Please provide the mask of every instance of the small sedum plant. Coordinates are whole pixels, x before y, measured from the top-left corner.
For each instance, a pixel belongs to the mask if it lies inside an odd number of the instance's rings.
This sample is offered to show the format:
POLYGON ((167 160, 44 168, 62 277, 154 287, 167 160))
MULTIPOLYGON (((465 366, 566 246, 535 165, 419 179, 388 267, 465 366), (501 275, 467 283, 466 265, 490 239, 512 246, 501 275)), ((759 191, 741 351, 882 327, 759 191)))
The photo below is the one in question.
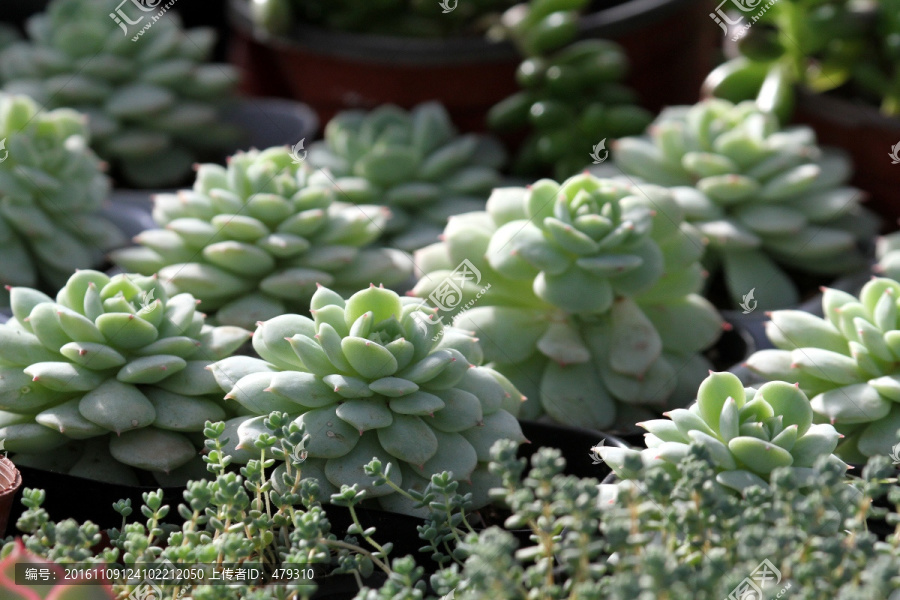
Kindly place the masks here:
POLYGON ((217 382, 205 367, 230 354, 248 339, 251 333, 235 327, 213 327, 206 324, 193 296, 181 294, 170 297, 156 278, 130 274, 110 276, 86 269, 73 275, 54 300, 33 288, 11 288, 13 317, 0 328, 0 438, 19 464, 26 464, 104 481, 136 484, 137 478, 131 468, 167 474, 198 457, 192 433, 202 432, 206 420, 220 420, 228 415, 217 382), (74 439, 79 451, 70 458, 59 447, 74 439))
POLYGON ((506 159, 503 147, 489 137, 473 134, 459 135, 442 105, 431 101, 406 111, 392 105, 382 106, 368 113, 357 110, 341 112, 326 125, 323 141, 310 145, 308 159, 311 165, 329 170, 334 176, 339 199, 358 204, 383 204, 391 208, 391 218, 384 229, 389 245, 404 250, 412 251, 435 241, 449 216, 482 208, 491 191, 502 180, 499 171, 506 159))
POLYGON ((529 132, 515 160, 514 169, 518 174, 532 176, 549 172, 559 179, 564 179, 578 172, 593 160, 604 160, 609 156, 606 140, 639 133, 653 120, 651 114, 638 106, 635 92, 621 83, 628 69, 628 60, 621 46, 609 40, 589 39, 575 41, 578 35, 579 12, 589 6, 589 0, 575 0, 563 2, 533 0, 518 4, 507 10, 502 19, 502 34, 512 41, 524 59, 517 69, 516 79, 522 90, 501 101, 488 112, 487 121, 490 127, 499 132, 529 132))
POLYGON ((192 164, 210 152, 218 153, 236 143, 235 132, 219 122, 219 106, 230 97, 238 74, 228 65, 206 64, 216 37, 209 29, 183 30, 177 14, 158 3, 152 6, 129 3, 115 7, 103 0, 52 0, 46 11, 31 18, 27 25, 29 40, 11 44, 0 54, 0 80, 5 90, 28 95, 48 108, 72 107, 89 115, 92 147, 126 182, 139 187, 162 187, 177 184, 189 175, 192 164), (130 27, 120 18, 122 14, 137 23, 130 27))
MULTIPOLYGON (((58 289, 75 269, 96 267, 102 262, 104 251, 124 242, 121 232, 111 223, 97 213, 109 191, 109 182, 102 172, 100 162, 87 147, 87 129, 84 116, 66 108, 45 112, 27 97, 0 93, 0 136, 4 143, 0 149, 0 268, 0 285, 40 287, 44 289, 58 289)), ((0 288, 0 306, 8 306, 8 293, 0 288)))
POLYGON ((813 467, 819 458, 824 457, 846 469, 846 464, 832 454, 837 445, 840 436, 831 424, 813 424, 813 412, 807 398, 798 386, 778 381, 766 383, 757 389, 745 387, 733 373, 710 373, 700 385, 696 403, 685 409, 677 409, 666 413, 667 419, 652 420, 638 424, 649 432, 645 435, 647 448, 641 451, 601 446, 594 449, 619 477, 632 480, 638 475, 629 465, 629 457, 638 456, 642 465, 662 464, 671 474, 676 474, 693 443, 703 446, 711 457, 719 484, 743 493, 752 486, 766 486, 773 471, 780 467, 789 467, 792 476, 803 483, 813 477, 813 467))
POLYGON ((262 151, 241 152, 231 158, 227 167, 207 163, 199 168, 193 190, 155 196, 154 220, 163 228, 144 231, 135 238, 141 247, 123 249, 112 254, 113 261, 130 271, 158 275, 171 293, 190 293, 203 302, 204 310, 214 311, 217 322, 252 328, 256 322, 289 312, 306 310, 318 283, 347 294, 372 281, 392 286, 409 278, 412 268, 411 257, 397 250, 365 247, 380 236, 388 217, 384 207, 339 202, 341 194, 328 174, 294 161, 289 148, 277 147, 262 151))
POLYGON ((436 303, 455 315, 454 326, 474 331, 483 344, 486 361, 512 381, 529 398, 520 416, 533 419, 545 413, 564 424, 602 429, 614 426, 626 429, 642 418, 650 418, 669 403, 673 407, 694 398, 692 391, 712 366, 699 353, 717 340, 722 330, 722 320, 709 303, 695 293, 703 286, 703 272, 697 261, 703 250, 702 238, 692 226, 683 222, 682 211, 668 192, 655 186, 636 186, 583 174, 559 183, 544 179, 527 188, 496 189, 484 211, 454 217, 448 225, 442 242, 422 249, 415 258, 423 274, 412 293, 436 303), (463 266, 479 274, 462 281, 458 272, 463 266))
POLYGON ((780 380, 799 383, 800 388, 811 398, 812 408, 821 420, 830 421, 844 436, 837 453, 850 463, 864 463, 867 457, 878 454, 889 455, 897 443, 900 424, 900 327, 898 319, 900 283, 888 278, 874 278, 863 287, 858 296, 834 289, 824 289, 822 297, 824 319, 798 310, 774 311, 766 325, 766 334, 777 349, 758 351, 747 360, 747 368, 766 380, 780 380))
POLYGON ((651 183, 670 186, 688 221, 695 224, 709 240, 709 251, 705 260, 711 271, 720 271, 734 307, 754 288, 760 309, 784 308, 799 303, 799 291, 785 269, 820 275, 836 275, 866 268, 866 259, 859 246, 875 234, 878 224, 858 203, 865 197, 861 190, 845 185, 851 176, 851 164, 845 156, 817 147, 814 132, 808 127, 781 129, 775 117, 748 101, 737 105, 714 98, 689 107, 675 107, 665 110, 649 129, 645 137, 620 139, 614 149, 616 165, 627 174, 651 183))
MULTIPOLYGON (((311 319, 297 315, 283 315, 261 323, 253 337, 253 346, 262 359, 237 356, 216 363, 211 369, 228 398, 241 405, 242 412, 260 416, 242 417, 228 423, 234 435, 235 450, 249 447, 264 432, 265 415, 274 410, 290 413, 309 435, 303 467, 305 476, 316 477, 322 490, 329 495, 344 485, 357 485, 384 508, 398 512, 414 512, 415 506, 397 490, 424 489, 431 474, 449 471, 473 497, 473 508, 485 506, 493 479, 486 469, 491 443, 502 438, 525 441, 515 416, 522 397, 503 376, 481 365, 481 348, 468 333, 441 325, 421 302, 402 298, 392 291, 372 286, 345 299, 323 286, 314 294, 310 306, 311 319), (376 484, 364 467, 375 456, 385 468, 385 479, 376 484)), ((234 460, 252 455, 238 452, 234 460)))

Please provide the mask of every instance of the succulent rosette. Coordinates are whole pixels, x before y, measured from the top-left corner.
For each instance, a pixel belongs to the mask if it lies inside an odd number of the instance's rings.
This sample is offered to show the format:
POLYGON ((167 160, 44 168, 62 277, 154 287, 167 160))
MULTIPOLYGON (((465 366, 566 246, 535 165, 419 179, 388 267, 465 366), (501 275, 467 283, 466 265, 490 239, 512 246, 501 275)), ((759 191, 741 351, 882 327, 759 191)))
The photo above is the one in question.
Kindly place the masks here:
POLYGON ((866 268, 866 257, 860 247, 877 232, 878 220, 859 205, 864 192, 846 185, 853 167, 845 155, 818 147, 813 130, 807 126, 781 129, 774 115, 762 111, 752 102, 735 104, 714 98, 689 107, 668 108, 650 127, 646 137, 619 139, 614 149, 616 165, 626 173, 650 183, 669 186, 690 221, 708 238, 710 251, 705 260, 711 272, 721 269, 725 284, 735 307, 752 288, 762 309, 784 308, 799 303, 798 289, 784 269, 819 275, 835 275, 866 268))
POLYGON ((416 261, 423 273, 412 294, 428 299, 449 316, 455 315, 454 326, 474 331, 484 347, 485 359, 514 383, 528 398, 520 416, 534 418, 545 413, 561 423, 604 429, 614 425, 625 430, 664 407, 690 401, 697 384, 712 366, 699 352, 715 343, 722 331, 722 320, 708 302, 695 293, 703 286, 703 271, 697 261, 703 251, 703 237, 683 219, 682 210, 665 189, 649 185, 639 187, 582 173, 560 184, 544 179, 527 188, 504 188, 493 191, 485 210, 452 218, 441 242, 418 251, 416 261))
MULTIPOLYGON (((98 266, 103 260, 104 251, 125 241, 122 234, 113 224, 97 214, 109 190, 109 182, 100 169, 100 162, 87 147, 87 130, 84 116, 70 110, 41 111, 30 98, 0 93, 0 237, 0 286, 39 286, 46 289, 58 289, 75 269, 98 266)), ((0 289, 0 305, 8 305, 8 295, 0 289)))
POLYGON ((127 270, 148 274, 157 272, 171 294, 189 293, 201 300, 205 311, 214 311, 218 323, 252 328, 256 322, 289 312, 306 310, 318 283, 348 294, 373 280, 390 286, 404 281, 412 275, 412 257, 395 249, 365 247, 379 237, 388 218, 388 211, 382 206, 350 204, 336 201, 340 196, 329 173, 315 170, 293 159, 289 148, 277 147, 262 151, 241 152, 231 158, 227 167, 209 164, 199 166, 193 190, 155 196, 154 219, 163 228, 144 231, 135 238, 141 247, 123 249, 112 254, 112 259, 127 270))
POLYGON ((838 454, 849 462, 861 464, 874 454, 888 455, 899 441, 900 423, 900 325, 898 321, 898 300, 900 296, 900 283, 888 278, 875 278, 868 282, 857 296, 834 289, 824 289, 822 298, 824 319, 802 311, 786 310, 772 312, 765 333, 777 349, 757 351, 747 360, 747 368, 764 379, 796 382, 811 399, 812 408, 820 420, 833 423, 845 437, 838 448, 838 454))
POLYGON ((307 159, 313 166, 330 169, 343 199, 360 204, 376 203, 390 206, 392 216, 385 231, 388 245, 404 250, 412 251, 435 241, 451 215, 482 209, 492 189, 502 181, 497 169, 503 166, 506 156, 502 146, 491 138, 474 134, 458 135, 445 109, 439 103, 429 102, 406 111, 392 105, 382 106, 368 113, 356 110, 341 112, 326 125, 323 141, 310 145, 307 159))
POLYGON ((806 395, 795 385, 778 381, 766 383, 757 389, 744 386, 734 373, 711 373, 701 384, 697 393, 697 401, 688 408, 670 411, 665 419, 657 419, 638 424, 645 429, 646 449, 640 450, 599 446, 593 449, 621 479, 638 479, 640 474, 628 465, 630 457, 638 456, 641 466, 662 465, 674 475, 693 443, 706 448, 717 472, 716 481, 723 486, 741 492, 753 486, 767 486, 771 472, 780 467, 789 467, 800 485, 814 474, 813 465, 823 456, 847 469, 847 465, 832 453, 837 446, 840 435, 831 424, 813 424, 813 413, 806 395))
POLYGON ((308 452, 301 466, 303 476, 318 478, 321 488, 331 494, 344 485, 356 484, 385 509, 401 512, 416 512, 414 506, 385 483, 376 486, 363 468, 374 456, 390 467, 389 480, 402 489, 424 489, 431 475, 449 470, 465 491, 472 493, 475 508, 488 504, 488 489, 498 483, 487 469, 491 444, 500 438, 525 441, 515 416, 523 398, 505 377, 482 365, 481 348, 471 334, 443 325, 423 302, 398 296, 394 291, 373 287, 355 293, 347 300, 328 288, 320 288, 310 302, 311 317, 284 314, 260 324, 253 337, 253 347, 262 359, 235 355, 211 367, 227 397, 242 406, 241 412, 258 417, 241 417, 228 422, 233 440, 233 455, 238 462, 257 456, 251 441, 266 431, 263 421, 273 410, 295 415, 310 437, 304 448, 308 452))
POLYGON ((169 296, 157 278, 125 273, 111 277, 97 271, 85 270, 73 274, 54 299, 30 288, 16 287, 10 291, 13 317, 0 328, 0 438, 21 464, 50 465, 58 462, 61 445, 77 440, 78 451, 66 469, 70 474, 123 483, 138 481, 131 468, 167 474, 196 458, 203 442, 191 434, 202 433, 206 420, 219 421, 228 415, 218 384, 207 366, 229 355, 249 338, 251 332, 235 327, 214 327, 207 325, 195 299, 187 294, 169 296))
POLYGON ((53 0, 45 12, 34 16, 27 22, 28 41, 9 43, 0 56, 0 78, 6 90, 28 95, 48 108, 71 107, 90 115, 91 145, 103 159, 109 161, 128 182, 141 187, 160 187, 175 184, 190 174, 191 166, 206 152, 220 152, 237 141, 236 131, 219 122, 219 107, 230 97, 238 76, 229 65, 203 64, 211 54, 216 34, 210 29, 183 30, 178 15, 157 2, 127 2, 116 7, 103 0, 53 0))

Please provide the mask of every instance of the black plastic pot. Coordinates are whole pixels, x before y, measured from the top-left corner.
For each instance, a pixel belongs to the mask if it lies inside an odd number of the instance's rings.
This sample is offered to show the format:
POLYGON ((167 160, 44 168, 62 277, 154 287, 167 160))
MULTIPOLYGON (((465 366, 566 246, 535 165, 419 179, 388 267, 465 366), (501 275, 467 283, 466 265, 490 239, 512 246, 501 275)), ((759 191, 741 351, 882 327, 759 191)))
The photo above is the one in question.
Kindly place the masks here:
MULTIPOLYGON (((437 39, 405 38, 331 31, 297 24, 287 36, 272 36, 254 29, 247 0, 230 0, 229 17, 234 32, 230 60, 244 70, 243 87, 247 93, 296 97, 311 104, 324 122, 340 110, 353 107, 370 108, 387 102, 407 107, 434 98, 444 103, 456 123, 465 130, 479 130, 485 127, 484 116, 489 108, 518 89, 513 75, 520 58, 510 43, 489 41, 478 36, 437 39)), ((581 38, 611 38, 624 46, 632 65, 629 83, 636 88, 648 108, 656 109, 668 104, 690 103, 697 99, 699 87, 709 67, 709 55, 718 30, 707 21, 708 6, 695 0, 630 0, 622 2, 598 3, 598 9, 582 18, 580 29, 581 38)))
MULTIPOLYGON (((130 486, 109 483, 22 466, 18 468, 22 475, 23 487, 46 490, 46 498, 42 506, 54 521, 72 518, 80 522, 90 520, 103 529, 121 527, 122 519, 112 508, 113 504, 123 499, 131 499, 135 514, 139 514, 139 508, 143 503, 142 493, 157 491, 161 486, 130 486)), ((175 508, 183 499, 184 487, 163 488, 163 503, 173 507, 167 520, 178 516, 175 508)), ((16 496, 5 535, 16 533, 15 524, 25 509, 21 502, 21 491, 16 496)))

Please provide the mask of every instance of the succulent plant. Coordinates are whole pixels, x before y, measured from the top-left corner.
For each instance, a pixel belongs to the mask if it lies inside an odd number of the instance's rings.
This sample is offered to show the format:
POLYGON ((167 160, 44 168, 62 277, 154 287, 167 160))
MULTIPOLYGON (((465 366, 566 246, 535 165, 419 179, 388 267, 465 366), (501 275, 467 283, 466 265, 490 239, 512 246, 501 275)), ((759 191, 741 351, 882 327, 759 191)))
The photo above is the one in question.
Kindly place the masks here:
POLYGON ((838 447, 838 454, 848 462, 859 464, 866 462, 866 458, 877 454, 888 455, 900 439, 900 326, 898 322, 900 283, 888 278, 875 278, 864 285, 858 297, 836 289, 824 289, 822 297, 823 318, 799 311, 788 310, 772 312, 765 333, 777 349, 757 351, 747 360, 747 368, 767 380, 798 382, 800 387, 811 399, 812 409, 820 419, 833 423, 845 437, 838 447))
POLYGON ((900 280, 900 232, 896 232, 879 237, 877 241, 876 246, 876 256, 877 262, 873 269, 876 273, 894 280, 900 280))
POLYGON ((781 116, 787 116, 792 108, 794 87, 821 93, 839 89, 841 96, 848 96, 879 105, 884 115, 900 115, 900 43, 900 1, 882 0, 878 2, 857 2, 846 0, 790 0, 770 5, 751 26, 748 20, 733 32, 732 40, 736 42, 737 55, 714 70, 703 85, 706 93, 734 101, 749 99, 758 92, 764 96, 767 84, 779 78, 783 80, 779 101, 781 116))
POLYGON ((710 252, 706 259, 711 271, 721 269, 725 283, 734 304, 739 306, 744 295, 754 288, 759 308, 770 309, 787 307, 799 302, 798 290, 783 268, 821 275, 835 275, 866 267, 865 255, 858 247, 878 230, 876 219, 859 205, 863 192, 845 185, 852 171, 846 156, 817 147, 813 130, 807 127, 780 129, 776 119, 749 101, 737 105, 713 99, 692 106, 668 108, 648 130, 648 137, 620 139, 615 148, 615 164, 628 174, 649 182, 671 187, 688 220, 693 223, 708 237, 710 252))
POLYGON ((196 311, 196 300, 188 294, 169 296, 157 278, 130 274, 108 276, 98 271, 84 270, 73 274, 54 299, 27 287, 13 287, 10 293, 13 316, 0 330, 0 438, 19 463, 53 463, 55 450, 70 440, 84 441, 82 457, 67 471, 71 474, 126 483, 137 480, 129 467, 161 473, 170 472, 196 458, 199 452, 191 433, 202 432, 207 420, 219 421, 228 416, 218 385, 207 366, 231 353, 249 338, 250 332, 234 327, 214 327, 205 324, 204 315, 196 311))
POLYGON ((389 245, 404 250, 415 250, 435 241, 450 215, 481 209, 491 190, 502 182, 498 170, 505 163, 505 153, 501 145, 491 138, 474 134, 458 135, 445 109, 438 102, 423 103, 408 112, 391 105, 382 106, 368 113, 356 110, 341 112, 326 125, 323 141, 312 144, 308 152, 308 162, 314 166, 329 169, 336 178, 334 182, 341 199, 351 202, 385 204, 391 208, 392 216, 385 229, 389 245))
POLYGON ((9 45, 0 56, 0 79, 7 91, 27 94, 46 107, 72 107, 89 115, 93 147, 127 182, 142 187, 162 187, 176 184, 189 175, 191 166, 211 152, 217 154, 237 142, 236 132, 219 121, 219 107, 230 95, 238 76, 231 66, 203 63, 210 54, 216 37, 210 29, 183 30, 177 15, 156 3, 153 8, 133 2, 116 10, 103 0, 52 0, 46 12, 32 17, 27 24, 29 40, 9 45), (136 24, 129 30, 125 22, 136 24))
POLYGON ((262 151, 254 150, 232 156, 227 167, 210 164, 199 166, 193 190, 155 196, 154 220, 164 228, 144 231, 135 238, 142 247, 123 249, 112 254, 113 261, 130 271, 151 274, 158 272, 170 293, 189 293, 202 301, 205 310, 216 311, 217 322, 252 328, 255 323, 290 311, 305 311, 318 283, 349 293, 372 281, 392 285, 408 279, 412 270, 412 258, 399 250, 364 247, 379 237, 389 214, 385 207, 335 202, 340 193, 329 174, 293 160, 289 148, 277 147, 262 151))
POLYGON ((766 486, 773 470, 787 466, 800 481, 813 475, 813 466, 822 455, 846 469, 847 465, 832 453, 837 446, 840 435, 831 424, 813 424, 813 412, 808 399, 797 385, 779 381, 768 382, 757 389, 745 387, 737 376, 729 372, 711 373, 699 386, 696 403, 685 409, 677 409, 664 414, 669 418, 652 420, 637 424, 649 432, 645 435, 647 449, 641 450, 599 446, 593 449, 620 478, 633 479, 639 475, 626 465, 629 456, 640 456, 640 464, 647 466, 658 463, 667 464, 669 472, 676 474, 682 460, 688 455, 690 445, 695 443, 705 447, 713 461, 717 471, 716 480, 722 485, 741 492, 754 485, 766 486))
POLYGON ((592 161, 605 161, 609 154, 605 140, 640 133, 652 120, 652 114, 636 105, 637 94, 620 83, 628 70, 628 60, 622 48, 613 41, 594 39, 575 41, 580 10, 588 6, 589 0, 559 1, 536 0, 516 5, 505 12, 502 23, 504 35, 512 40, 524 58, 516 73, 516 79, 522 90, 506 98, 491 109, 487 117, 490 127, 499 132, 530 130, 515 161, 514 170, 521 175, 541 174, 551 169, 556 178, 563 179, 576 173, 592 161))
POLYGON ((320 287, 310 302, 311 319, 298 315, 281 315, 260 324, 253 337, 253 347, 263 359, 235 356, 216 363, 211 369, 228 398, 241 405, 243 413, 261 416, 228 422, 235 434, 232 455, 238 461, 253 458, 253 440, 266 431, 263 421, 272 410, 293 414, 309 436, 302 476, 316 478, 327 496, 342 486, 356 484, 371 498, 377 498, 383 508, 400 512, 414 512, 414 504, 392 488, 423 490, 432 474, 449 470, 465 490, 472 493, 475 508, 485 505, 494 478, 486 469, 491 443, 502 438, 525 441, 515 415, 522 398, 515 388, 501 375, 481 365, 481 348, 469 334, 441 324, 421 301, 401 297, 388 289, 372 287, 354 294, 347 300, 328 288, 320 287), (363 469, 374 456, 386 466, 389 481, 377 485, 363 469))
POLYGON ((251 4, 252 16, 255 23, 274 33, 288 32, 293 23, 311 24, 335 30, 360 33, 409 37, 442 37, 468 34, 481 31, 493 20, 492 16, 511 5, 514 0, 470 0, 461 4, 456 0, 446 0, 436 3, 424 0, 383 0, 376 3, 362 2, 358 0, 253 0, 251 4))
MULTIPOLYGON (((100 169, 100 163, 87 147, 86 125, 83 116, 71 110, 42 111, 27 97, 0 93, 0 240, 0 283, 4 286, 36 286, 56 290, 64 283, 73 270, 98 266, 103 260, 104 251, 123 242, 123 236, 113 224, 97 214, 109 190, 109 182, 100 169)), ((0 307, 8 304, 8 294, 0 289, 0 307)))
POLYGON ((455 315, 454 326, 477 332, 487 360, 529 398, 520 415, 532 419, 543 413, 562 423, 603 429, 614 425, 627 430, 639 418, 653 417, 653 409, 693 399, 693 390, 711 366, 699 352, 716 342, 724 325, 713 307, 695 292, 703 285, 703 273, 697 261, 703 249, 702 236, 682 219, 682 211, 665 189, 650 185, 638 187, 582 173, 561 183, 543 179, 528 187, 495 189, 485 211, 452 217, 441 242, 420 250, 415 259, 424 274, 411 293, 439 305, 446 316, 455 315))

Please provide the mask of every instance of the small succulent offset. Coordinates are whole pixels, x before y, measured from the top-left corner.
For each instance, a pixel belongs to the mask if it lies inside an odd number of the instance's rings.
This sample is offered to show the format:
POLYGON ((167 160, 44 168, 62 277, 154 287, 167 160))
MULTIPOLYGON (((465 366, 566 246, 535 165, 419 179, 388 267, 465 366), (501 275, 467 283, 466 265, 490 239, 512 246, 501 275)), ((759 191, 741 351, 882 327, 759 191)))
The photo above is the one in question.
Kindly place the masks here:
POLYGON ((217 381, 206 367, 227 356, 248 339, 250 332, 234 327, 211 327, 196 309, 197 301, 188 294, 169 296, 157 278, 123 273, 112 277, 96 271, 85 270, 75 273, 54 299, 28 287, 11 288, 12 319, 0 326, 0 438, 20 463, 66 470, 69 474, 129 484, 138 480, 129 467, 166 474, 199 456, 192 434, 203 431, 206 420, 220 420, 228 416, 217 381), (71 440, 79 441, 79 450, 67 464, 57 449, 71 440))
POLYGON ((747 360, 747 368, 766 379, 796 382, 811 399, 812 408, 821 419, 831 421, 844 436, 837 453, 848 462, 863 464, 868 456, 890 454, 892 447, 897 444, 900 427, 900 324, 898 320, 900 283, 888 278, 874 278, 863 287, 858 297, 836 289, 824 289, 822 298, 824 319, 798 310, 773 311, 766 326, 766 334, 777 349, 758 351, 747 360))
POLYGON ((719 484, 743 493, 752 486, 767 486, 773 470, 787 466, 801 484, 813 476, 813 465, 822 456, 846 469, 847 465, 832 453, 837 446, 840 435, 831 424, 813 424, 813 412, 806 396, 796 385, 779 381, 768 382, 757 389, 745 387, 735 374, 725 372, 712 374, 700 384, 696 403, 685 409, 677 409, 666 413, 667 419, 652 420, 638 424, 649 432, 645 435, 647 448, 641 451, 601 446, 594 448, 606 464, 622 479, 636 479, 640 475, 628 465, 629 457, 638 456, 642 465, 662 464, 675 476, 693 443, 706 447, 717 471, 716 480, 719 484))
MULTIPOLYGON (((71 110, 42 111, 27 97, 0 93, 0 183, 0 286, 30 286, 57 290, 75 269, 96 267, 103 261, 103 251, 124 242, 121 232, 97 213, 109 190, 109 182, 102 172, 97 157, 87 147, 87 127, 83 116, 71 110)), ((8 294, 0 289, 0 306, 8 305, 8 294)))
POLYGON ((629 68, 624 50, 613 41, 594 39, 577 41, 579 11, 590 5, 588 0, 536 0, 511 7, 502 18, 502 35, 511 39, 525 59, 517 69, 516 80, 523 89, 494 106, 487 115, 488 125, 499 132, 530 130, 514 165, 514 170, 521 175, 535 175, 551 171, 556 178, 563 179, 576 173, 589 163, 601 141, 639 133, 652 121, 652 114, 636 105, 637 97, 633 91, 620 83, 629 68))
POLYGON ((155 196, 154 220, 165 229, 146 230, 135 238, 142 247, 128 248, 112 253, 112 260, 127 270, 149 275, 157 272, 171 294, 186 292, 201 300, 206 311, 215 311, 216 322, 252 328, 256 322, 289 312, 306 310, 318 283, 349 294, 372 281, 392 286, 409 278, 412 270, 411 257, 395 249, 365 247, 382 233, 389 212, 381 206, 349 204, 335 201, 338 193, 329 174, 292 160, 290 148, 277 147, 262 151, 241 152, 231 158, 227 167, 211 164, 199 166, 193 190, 155 196))
MULTIPOLYGON (((34 16, 28 23, 29 40, 9 45, 0 56, 0 78, 6 90, 29 95, 47 107, 73 107, 90 115, 91 145, 128 182, 139 187, 161 187, 176 184, 190 174, 191 166, 209 152, 220 152, 237 141, 234 131, 219 122, 219 106, 230 97, 237 75, 229 65, 202 64, 210 55, 215 37, 211 29, 183 30, 176 14, 170 10, 137 38, 138 25, 131 34, 124 34, 109 17, 113 7, 103 0, 53 0, 45 13, 34 16)), ((143 28, 159 10, 143 7, 138 10, 130 2, 127 7, 143 28)))
POLYGON ((385 230, 391 247, 412 251, 435 241, 449 216, 482 208, 492 189, 500 184, 501 176, 497 170, 505 164, 506 156, 502 146, 490 137, 473 134, 458 135, 445 109, 437 102, 428 102, 406 111, 391 105, 382 106, 368 113, 358 110, 342 111, 325 126, 324 140, 310 145, 308 160, 311 165, 331 170, 341 199, 358 204, 383 204, 391 207, 392 215, 385 230))
POLYGON ((858 247, 876 233, 877 221, 859 205, 863 192, 846 185, 852 170, 848 158, 817 147, 813 130, 807 127, 780 129, 775 117, 760 110, 752 101, 735 105, 715 98, 692 106, 667 108, 648 130, 647 137, 619 139, 613 152, 617 166, 628 174, 656 184, 669 186, 687 216, 709 239, 709 252, 705 259, 711 272, 721 270, 734 307, 748 290, 755 287, 759 306, 765 309, 783 308, 798 303, 798 290, 783 268, 820 275, 834 275, 866 268, 865 254, 858 247))
POLYGON ((702 238, 691 225, 684 223, 682 211, 665 189, 649 185, 639 187, 582 173, 561 183, 543 179, 528 187, 496 189, 487 204, 487 211, 456 216, 448 223, 442 242, 420 250, 415 260, 424 274, 412 292, 417 297, 441 300, 450 292, 456 298, 454 326, 477 332, 490 365, 508 377, 529 398, 521 415, 530 419, 546 413, 561 423, 604 429, 616 424, 626 430, 637 420, 654 416, 653 410, 693 399, 695 387, 712 366, 699 353, 717 341, 723 322, 711 304, 695 293, 703 286, 703 273, 697 261, 703 250, 702 238), (466 259, 481 274, 482 283, 456 282, 454 266, 466 259), (489 283, 490 289, 482 294, 479 288, 489 283), (460 313, 460 307, 477 305, 460 313))
POLYGON ((413 512, 416 506, 393 488, 422 490, 432 474, 450 470, 466 492, 472 492, 474 508, 485 506, 493 479, 486 469, 491 443, 502 438, 525 441, 515 415, 523 398, 503 376, 481 365, 482 357, 478 343, 469 333, 443 326, 420 301, 401 297, 389 290, 372 286, 345 299, 333 291, 321 286, 310 302, 311 319, 298 315, 281 315, 260 324, 253 337, 253 347, 263 360, 238 355, 219 362, 211 368, 227 397, 242 406, 242 412, 260 417, 244 417, 228 422, 235 434, 235 461, 253 457, 242 452, 263 432, 264 417, 274 410, 293 414, 309 436, 302 468, 304 476, 318 479, 320 488, 330 495, 343 485, 357 485, 389 511, 413 512), (387 480, 377 485, 364 467, 375 457, 385 466, 387 480))

